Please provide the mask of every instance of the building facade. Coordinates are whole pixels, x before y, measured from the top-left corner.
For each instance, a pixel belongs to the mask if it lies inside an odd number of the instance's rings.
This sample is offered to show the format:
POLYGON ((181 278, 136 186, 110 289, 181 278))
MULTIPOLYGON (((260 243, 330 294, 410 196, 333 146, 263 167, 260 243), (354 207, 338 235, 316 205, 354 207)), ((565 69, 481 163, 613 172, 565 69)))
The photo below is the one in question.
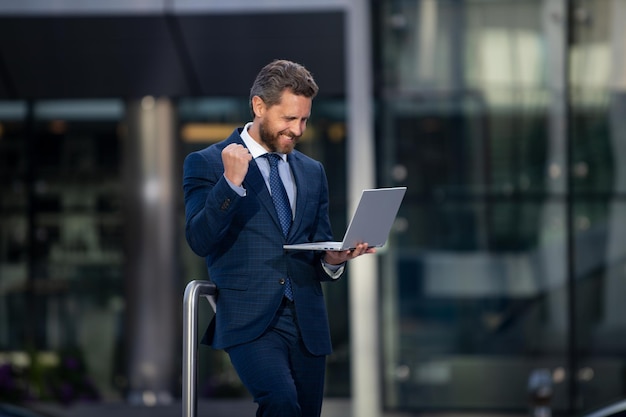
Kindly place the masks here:
MULTIPOLYGON (((327 395, 358 398, 373 390, 383 409, 524 413, 541 383, 548 386, 554 415, 571 415, 620 399, 625 393, 626 316, 621 298, 625 291, 626 219, 626 75, 626 3, 621 0, 442 0, 318 1, 314 6, 285 1, 173 2, 51 2, 32 1, 0 4, 0 364, 57 373, 68 358, 78 359, 102 401, 122 399, 146 404, 170 401, 180 396, 182 293, 189 279, 208 279, 203 261, 190 252, 184 240, 181 168, 184 155, 221 139, 249 119, 248 89, 258 69, 272 58, 288 58, 305 64, 314 74, 321 88, 301 150, 324 163, 330 182, 331 219, 336 236, 342 235, 356 192, 364 185, 409 187, 389 241, 369 272, 356 265, 348 279, 325 286, 335 351, 328 360, 327 395), (373 367, 355 349, 354 340, 370 342, 376 340, 373 367), (355 164, 365 164, 371 184, 355 181, 355 164)), ((244 393, 224 354, 206 349, 200 355, 200 394, 213 397, 238 396, 244 393)), ((58 400, 55 390, 35 380, 38 393, 58 400)), ((201 312, 201 327, 211 317, 208 305, 201 312)))

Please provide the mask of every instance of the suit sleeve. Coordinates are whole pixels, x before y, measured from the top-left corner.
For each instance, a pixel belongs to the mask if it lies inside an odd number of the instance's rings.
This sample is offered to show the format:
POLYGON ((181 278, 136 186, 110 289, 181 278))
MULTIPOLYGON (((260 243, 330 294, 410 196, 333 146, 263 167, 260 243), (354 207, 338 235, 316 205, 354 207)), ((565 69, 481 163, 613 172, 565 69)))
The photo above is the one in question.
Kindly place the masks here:
MULTIPOLYGON (((320 182, 322 186, 320 194, 320 202, 319 217, 317 221, 316 235, 311 241, 328 241, 333 239, 332 231, 329 216, 329 195, 327 178, 322 164, 318 162, 320 170, 320 182)), ((321 281, 333 281, 338 279, 344 275, 345 269, 345 264, 340 267, 337 274, 331 274, 329 270, 323 266, 322 258, 326 252, 321 251, 316 254, 315 268, 316 267, 318 276, 321 281)))
POLYGON ((223 166, 220 158, 198 152, 188 154, 185 160, 183 170, 183 185, 185 204, 185 216, 186 220, 185 231, 188 244, 197 255, 204 257, 208 256, 219 243, 230 226, 241 198, 229 185, 223 175, 223 166))

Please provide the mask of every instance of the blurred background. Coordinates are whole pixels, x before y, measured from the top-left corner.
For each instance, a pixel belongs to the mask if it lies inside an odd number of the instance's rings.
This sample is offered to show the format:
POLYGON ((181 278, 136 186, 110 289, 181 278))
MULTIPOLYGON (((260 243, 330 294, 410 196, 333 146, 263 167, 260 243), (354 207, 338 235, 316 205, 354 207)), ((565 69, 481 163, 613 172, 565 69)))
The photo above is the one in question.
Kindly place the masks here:
MULTIPOLYGON (((626 397, 626 0, 321 0, 312 4, 282 0, 113 0, 3 0, 0 4, 0 402, 48 401, 69 404, 79 401, 165 403, 180 399, 182 295, 188 281, 208 278, 203 260, 190 252, 184 238, 184 211, 181 183, 183 157, 221 139, 249 120, 248 91, 258 70, 274 58, 292 59, 311 69, 321 89, 300 150, 323 162, 330 182, 331 220, 337 238, 346 228, 347 199, 349 42, 346 35, 355 1, 367 7, 371 77, 375 158, 372 166, 377 186, 409 186, 388 245, 378 256, 379 325, 381 397, 385 410, 423 411, 526 412, 534 383, 547 373, 554 415, 574 415, 626 397)), ((347 398, 351 396, 348 279, 325 287, 335 351, 328 360, 327 397, 347 398)), ((246 395, 224 354, 203 347, 200 357, 199 394, 204 398, 238 398, 246 395)), ((201 326, 207 325, 209 304, 201 306, 201 326)))

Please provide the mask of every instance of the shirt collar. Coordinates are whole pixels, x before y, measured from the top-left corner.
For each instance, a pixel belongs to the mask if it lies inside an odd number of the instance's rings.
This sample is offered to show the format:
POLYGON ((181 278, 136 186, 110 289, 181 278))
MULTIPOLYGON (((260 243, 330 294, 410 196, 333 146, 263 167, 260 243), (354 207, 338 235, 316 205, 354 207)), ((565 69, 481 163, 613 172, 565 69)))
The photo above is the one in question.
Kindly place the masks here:
MULTIPOLYGON (((253 139, 249 134, 248 129, 252 126, 252 122, 248 122, 244 127, 240 134, 241 138, 248 149, 253 158, 257 158, 262 156, 268 153, 265 148, 253 139)), ((286 163, 287 159, 287 154, 277 153, 286 163)))

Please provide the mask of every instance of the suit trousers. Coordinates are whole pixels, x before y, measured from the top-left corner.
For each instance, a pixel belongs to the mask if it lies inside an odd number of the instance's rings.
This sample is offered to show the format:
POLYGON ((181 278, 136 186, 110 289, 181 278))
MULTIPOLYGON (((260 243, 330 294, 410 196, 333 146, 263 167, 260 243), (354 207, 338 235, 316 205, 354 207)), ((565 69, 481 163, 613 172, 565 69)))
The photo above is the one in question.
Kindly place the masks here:
POLYGON ((318 356, 310 354, 305 347, 298 329, 294 303, 284 298, 275 318, 266 332, 260 337, 252 341, 226 349, 231 361, 241 380, 258 404, 257 417, 320 417, 324 387, 325 367, 326 355, 318 356))

